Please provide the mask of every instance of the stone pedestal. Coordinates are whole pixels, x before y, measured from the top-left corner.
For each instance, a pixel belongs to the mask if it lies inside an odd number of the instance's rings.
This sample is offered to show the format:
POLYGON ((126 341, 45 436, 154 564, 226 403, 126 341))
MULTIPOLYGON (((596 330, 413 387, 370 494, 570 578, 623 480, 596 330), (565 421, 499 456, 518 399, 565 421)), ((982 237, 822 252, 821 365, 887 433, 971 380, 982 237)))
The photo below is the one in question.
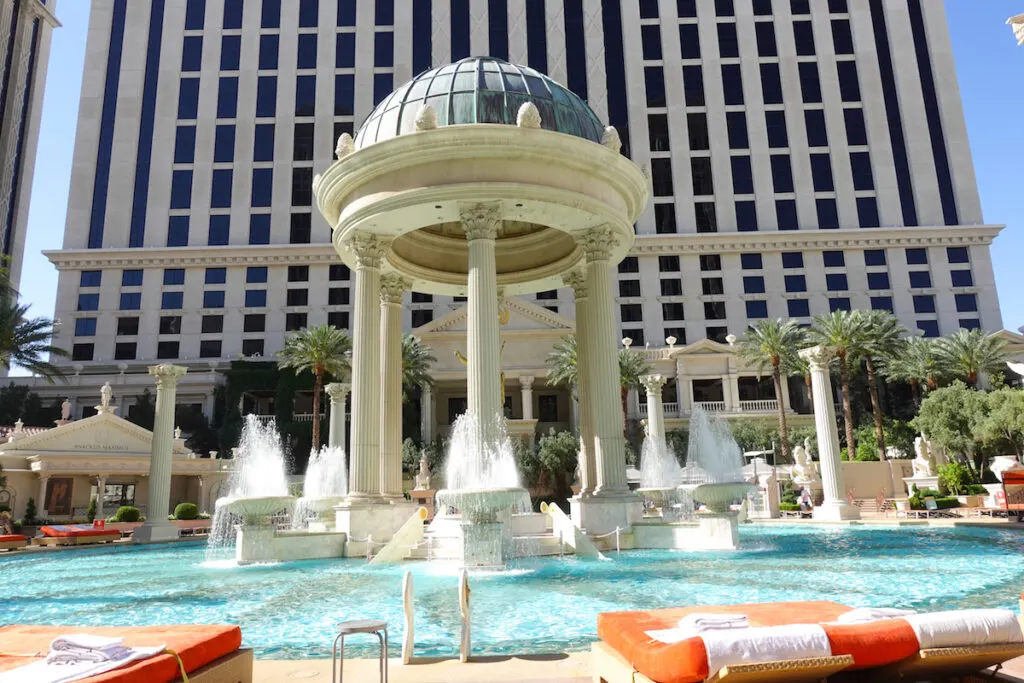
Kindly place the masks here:
POLYGON ((236 549, 235 558, 238 565, 246 565, 258 563, 336 558, 344 556, 346 537, 344 533, 307 531, 276 531, 271 526, 239 525, 236 529, 236 549))
POLYGON ((575 526, 591 536, 613 532, 617 528, 623 532, 627 532, 633 524, 640 521, 643 516, 643 503, 640 497, 632 493, 621 496, 603 496, 573 497, 570 501, 570 513, 575 526))
POLYGON ((903 478, 904 485, 908 496, 912 494, 911 487, 916 485, 918 491, 922 491, 926 489, 939 490, 939 476, 915 476, 913 477, 907 477, 903 478))
POLYGON ((504 568, 506 561, 504 550, 506 530, 504 523, 462 523, 460 527, 462 538, 462 560, 465 567, 485 568, 494 567, 504 568))
POLYGON ((697 514, 701 538, 704 549, 713 550, 734 550, 739 547, 738 518, 736 513, 723 513, 706 512, 697 514))
POLYGON ((178 529, 168 521, 172 467, 172 450, 174 439, 174 422, 176 387, 178 379, 187 373, 187 368, 168 364, 149 367, 149 373, 157 379, 156 401, 148 484, 149 503, 146 523, 132 533, 132 543, 147 543, 178 539, 178 529))
POLYGON ((826 500, 821 505, 814 507, 812 514, 812 518, 816 520, 827 521, 835 521, 860 520, 860 510, 856 506, 850 505, 844 501, 830 501, 826 500))

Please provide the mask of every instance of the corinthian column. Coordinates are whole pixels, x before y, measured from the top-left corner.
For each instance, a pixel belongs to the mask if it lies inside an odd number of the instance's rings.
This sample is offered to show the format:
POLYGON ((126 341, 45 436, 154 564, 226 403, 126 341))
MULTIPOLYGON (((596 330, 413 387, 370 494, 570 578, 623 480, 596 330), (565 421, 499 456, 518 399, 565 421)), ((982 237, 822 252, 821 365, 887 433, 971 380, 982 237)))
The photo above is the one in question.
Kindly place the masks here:
POLYGON ((589 378, 591 364, 589 350, 592 338, 589 328, 590 322, 588 291, 585 272, 574 271, 563 277, 565 284, 573 288, 575 299, 576 320, 577 384, 576 389, 579 414, 580 448, 579 452, 580 486, 580 497, 589 497, 594 491, 597 480, 597 473, 594 446, 594 434, 592 414, 592 399, 589 378))
POLYGON ((823 504, 815 508, 813 514, 815 518, 836 520, 859 519, 859 509, 847 503, 842 466, 839 456, 840 451, 838 434, 829 368, 831 357, 825 348, 818 346, 800 351, 799 356, 808 361, 812 380, 813 406, 824 499, 823 504))
POLYGON ((412 283, 394 272, 381 276, 380 299, 381 322, 380 345, 382 355, 380 404, 381 408, 380 457, 380 469, 381 493, 384 498, 392 501, 403 499, 402 484, 402 333, 401 321, 403 295, 412 283))
POLYGON ((667 378, 659 374, 641 376, 640 379, 646 391, 647 405, 647 414, 648 434, 651 439, 664 444, 666 438, 665 434, 664 411, 662 399, 662 390, 667 378))
POLYGON ((626 477, 624 422, 621 400, 614 299, 612 288, 610 255, 617 241, 609 228, 595 228, 584 233, 581 240, 587 259, 587 304, 585 308, 589 314, 587 334, 591 339, 587 349, 589 364, 587 380, 591 394, 591 412, 594 434, 594 448, 597 467, 597 496, 615 496, 629 493, 626 477))
POLYGON ((500 384, 499 307, 495 254, 495 242, 501 222, 500 204, 463 205, 460 210, 469 250, 468 287, 467 374, 468 410, 479 422, 481 444, 490 442, 497 418, 502 413, 500 384))
POLYGON ((326 385, 325 390, 330 399, 330 407, 329 437, 328 442, 330 447, 345 449, 346 423, 346 397, 350 391, 351 385, 347 383, 330 383, 326 385))
POLYGON ((174 440, 176 387, 179 378, 186 374, 188 368, 167 364, 149 366, 149 374, 156 378, 156 393, 154 426, 152 432, 150 466, 148 480, 148 494, 147 519, 143 526, 135 531, 132 536, 134 543, 143 543, 177 538, 177 529, 168 522, 172 468, 172 449, 174 440))
POLYGON ((376 502, 380 496, 380 402, 378 394, 380 387, 380 269, 388 245, 371 234, 357 233, 346 245, 356 255, 352 358, 352 424, 349 487, 349 500, 376 502))

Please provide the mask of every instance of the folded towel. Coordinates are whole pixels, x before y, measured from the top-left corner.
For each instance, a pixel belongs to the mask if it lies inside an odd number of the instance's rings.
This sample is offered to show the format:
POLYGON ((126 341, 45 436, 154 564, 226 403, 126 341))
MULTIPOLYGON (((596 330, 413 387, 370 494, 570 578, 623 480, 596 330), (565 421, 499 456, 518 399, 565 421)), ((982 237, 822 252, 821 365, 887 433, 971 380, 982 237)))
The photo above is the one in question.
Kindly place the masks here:
POLYGON ((708 670, 713 675, 725 666, 832 656, 830 642, 823 628, 816 624, 794 624, 781 626, 720 630, 701 633, 708 654, 708 670))
POLYGON ((847 624, 866 623, 879 620, 906 616, 916 614, 916 611, 896 608, 858 608, 841 615, 836 619, 836 623, 843 624, 847 624))
POLYGON ((677 623, 677 627, 683 629, 691 628, 697 630, 732 628, 744 628, 749 626, 747 615, 737 614, 693 613, 683 618, 677 623))
POLYGON ((27 665, 0 673, 0 683, 69 683, 94 676, 126 665, 132 662, 152 657, 164 651, 165 645, 135 648, 123 646, 123 638, 109 638, 86 634, 73 634, 58 637, 51 642, 51 650, 45 659, 37 660, 27 665))
POLYGON ((114 646, 100 649, 76 648, 69 648, 61 650, 52 650, 46 658, 48 662, 56 664, 62 663, 66 664, 82 662, 96 662, 117 661, 125 658, 133 652, 132 648, 121 646, 114 646))
POLYGON ((121 645, 124 639, 115 637, 106 637, 87 634, 70 634, 57 637, 51 642, 50 649, 56 651, 70 649, 102 649, 121 645))
POLYGON ((1024 643, 1024 635, 1017 617, 1011 611, 996 609, 973 609, 910 615, 903 617, 912 627, 917 637, 921 649, 995 644, 1024 643))

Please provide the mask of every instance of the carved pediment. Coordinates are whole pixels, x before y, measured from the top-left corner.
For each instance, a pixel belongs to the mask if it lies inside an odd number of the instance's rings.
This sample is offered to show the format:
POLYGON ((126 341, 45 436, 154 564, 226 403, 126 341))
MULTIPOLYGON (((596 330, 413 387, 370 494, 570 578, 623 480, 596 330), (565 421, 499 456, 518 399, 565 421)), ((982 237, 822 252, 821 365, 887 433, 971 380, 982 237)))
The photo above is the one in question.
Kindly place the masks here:
MULTIPOLYGON (((574 322, 562 316, 537 305, 516 297, 508 297, 504 302, 508 320, 501 323, 501 331, 547 330, 554 330, 569 334, 574 331, 574 322)), ((468 327, 468 310, 466 306, 462 307, 413 331, 417 335, 447 332, 466 332, 468 327)))
MULTIPOLYGON (((80 453, 84 456, 94 457, 98 455, 108 454, 112 456, 129 455, 149 455, 152 447, 152 432, 111 413, 104 413, 60 426, 2 445, 5 452, 18 451, 27 455, 33 454, 44 455, 48 453, 80 453)), ((185 456, 187 450, 175 444, 172 452, 177 456, 185 456)))
POLYGON ((735 348, 728 345, 719 343, 708 339, 703 339, 683 347, 678 347, 672 354, 673 359, 681 356, 704 355, 711 355, 732 354, 736 352, 735 348))

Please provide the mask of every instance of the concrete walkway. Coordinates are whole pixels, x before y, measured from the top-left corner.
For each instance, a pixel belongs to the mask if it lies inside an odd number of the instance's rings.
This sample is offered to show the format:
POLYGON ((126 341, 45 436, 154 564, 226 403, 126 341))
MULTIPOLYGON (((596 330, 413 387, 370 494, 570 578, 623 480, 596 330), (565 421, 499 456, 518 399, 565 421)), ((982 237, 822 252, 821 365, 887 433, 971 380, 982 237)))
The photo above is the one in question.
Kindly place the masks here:
MULTIPOLYGON (((470 663, 462 664, 456 659, 437 660, 424 658, 411 665, 402 665, 398 659, 389 659, 389 682, 394 683, 481 683, 485 682, 512 683, 586 683, 592 680, 589 671, 589 653, 475 658, 470 663)), ((290 681, 310 681, 314 683, 325 683, 331 680, 331 661, 310 659, 292 661, 256 660, 254 683, 282 683, 290 681)), ((361 683, 375 683, 378 679, 378 660, 374 659, 345 660, 343 680, 361 683)))

